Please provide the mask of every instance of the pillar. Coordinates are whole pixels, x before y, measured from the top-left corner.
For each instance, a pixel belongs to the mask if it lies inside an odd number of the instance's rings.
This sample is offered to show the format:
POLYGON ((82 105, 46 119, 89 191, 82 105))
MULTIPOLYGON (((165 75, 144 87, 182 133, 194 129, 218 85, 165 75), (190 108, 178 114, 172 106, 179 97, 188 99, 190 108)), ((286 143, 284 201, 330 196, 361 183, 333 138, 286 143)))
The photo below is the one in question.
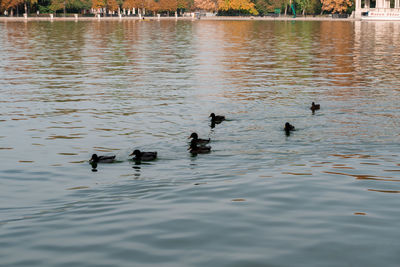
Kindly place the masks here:
POLYGON ((369 9, 370 9, 370 0, 365 0, 365 4, 364 8, 369 9))
MULTIPOLYGON (((361 0, 355 0, 355 5, 354 18, 357 19, 361 19, 361 0)), ((378 1, 380 0, 376 0, 378 1)))
MULTIPOLYGON (((361 0, 356 0, 356 4, 355 9, 356 11, 360 11, 361 9, 361 0)), ((378 1, 380 0, 376 0, 378 1)))

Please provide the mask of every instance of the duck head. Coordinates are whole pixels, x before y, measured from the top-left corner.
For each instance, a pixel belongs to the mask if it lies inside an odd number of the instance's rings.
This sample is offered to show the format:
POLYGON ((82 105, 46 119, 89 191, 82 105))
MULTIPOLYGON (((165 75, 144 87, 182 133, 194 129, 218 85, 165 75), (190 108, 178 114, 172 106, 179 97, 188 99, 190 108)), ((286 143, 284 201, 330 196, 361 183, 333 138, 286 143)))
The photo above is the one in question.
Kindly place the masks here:
POLYGON ((294 130, 294 126, 292 125, 288 122, 286 122, 285 125, 284 130, 286 131, 290 131, 294 130))
POLYGON ((137 157, 137 158, 140 157, 141 153, 140 150, 134 150, 132 154, 130 154, 130 156, 134 156, 133 155, 137 157))
POLYGON ((215 114, 213 113, 211 113, 209 117, 212 117, 210 118, 215 119, 215 114))
POLYGON ((93 154, 90 160, 88 161, 92 163, 96 163, 100 160, 99 159, 97 154, 93 154))
POLYGON ((194 133, 191 134, 189 138, 189 139, 192 138, 194 140, 198 139, 198 134, 194 132, 194 133))

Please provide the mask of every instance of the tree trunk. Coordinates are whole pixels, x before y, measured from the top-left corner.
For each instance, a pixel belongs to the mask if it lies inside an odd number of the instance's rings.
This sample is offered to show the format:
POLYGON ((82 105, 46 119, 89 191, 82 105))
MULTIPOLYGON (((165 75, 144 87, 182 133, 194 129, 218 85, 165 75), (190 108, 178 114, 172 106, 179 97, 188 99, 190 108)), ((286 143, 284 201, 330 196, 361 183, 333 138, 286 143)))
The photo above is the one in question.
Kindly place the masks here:
POLYGON ((24 8, 25 14, 29 14, 27 12, 27 4, 28 3, 24 2, 24 8))
POLYGON ((64 0, 63 10, 64 16, 65 18, 66 16, 66 1, 64 0))

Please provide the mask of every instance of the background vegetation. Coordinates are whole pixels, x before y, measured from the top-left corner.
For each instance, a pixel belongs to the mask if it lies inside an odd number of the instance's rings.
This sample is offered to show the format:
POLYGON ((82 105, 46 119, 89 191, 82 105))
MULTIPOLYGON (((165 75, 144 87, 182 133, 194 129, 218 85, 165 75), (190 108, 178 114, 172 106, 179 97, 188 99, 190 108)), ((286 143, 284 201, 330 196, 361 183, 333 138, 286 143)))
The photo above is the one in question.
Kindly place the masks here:
POLYGON ((64 15, 68 13, 93 14, 100 13, 104 15, 109 15, 121 13, 128 14, 127 9, 130 15, 135 7, 135 14, 139 13, 147 15, 154 15, 160 13, 167 15, 176 11, 180 14, 184 12, 201 11, 216 12, 220 15, 271 15, 279 13, 292 16, 293 12, 291 6, 293 6, 297 14, 306 15, 318 15, 324 12, 335 13, 350 13, 353 9, 353 0, 0 0, 0 13, 12 16, 23 13, 39 15, 45 13, 51 13, 62 12, 64 15))

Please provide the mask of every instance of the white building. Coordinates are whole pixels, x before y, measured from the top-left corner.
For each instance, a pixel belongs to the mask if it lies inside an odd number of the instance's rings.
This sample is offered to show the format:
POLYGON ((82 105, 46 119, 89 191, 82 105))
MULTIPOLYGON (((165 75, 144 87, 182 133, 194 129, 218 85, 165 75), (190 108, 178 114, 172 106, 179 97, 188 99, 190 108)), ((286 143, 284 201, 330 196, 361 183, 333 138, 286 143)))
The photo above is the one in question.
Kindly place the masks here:
POLYGON ((386 20, 395 19, 400 19, 400 0, 396 0, 392 1, 388 0, 365 0, 363 1, 359 0, 355 0, 355 18, 359 18, 358 19, 366 17, 377 19, 382 19, 386 20))

